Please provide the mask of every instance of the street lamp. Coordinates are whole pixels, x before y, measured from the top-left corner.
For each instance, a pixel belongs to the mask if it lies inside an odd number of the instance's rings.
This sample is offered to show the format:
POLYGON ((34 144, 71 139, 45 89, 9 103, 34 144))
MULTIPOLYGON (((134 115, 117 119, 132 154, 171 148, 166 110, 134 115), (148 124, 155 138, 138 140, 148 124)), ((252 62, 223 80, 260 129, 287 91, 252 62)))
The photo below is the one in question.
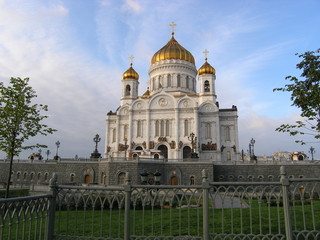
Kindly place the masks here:
POLYGON ((55 143, 57 147, 55 159, 58 160, 59 156, 58 155, 58 150, 60 146, 60 144, 59 140, 55 143))
POLYGON ((48 157, 50 154, 51 153, 49 149, 46 151, 47 159, 48 161, 48 157))
POLYGON ((314 150, 316 149, 311 146, 309 152, 311 154, 312 158, 313 161, 314 159, 314 154, 316 151, 314 150))
POLYGON ((127 158, 126 159, 127 152, 127 147, 128 149, 127 140, 129 139, 125 138, 124 139, 124 143, 125 157, 125 161, 127 158))
POLYGON ((98 152, 98 144, 101 140, 101 137, 100 139, 99 134, 96 134, 94 138, 93 139, 94 143, 95 141, 95 149, 93 153, 91 154, 91 158, 98 158, 102 155, 98 152))
POLYGON ((195 148, 197 140, 197 138, 193 132, 189 135, 191 136, 188 136, 188 140, 191 141, 191 158, 198 158, 197 152, 196 154, 195 152, 195 148))

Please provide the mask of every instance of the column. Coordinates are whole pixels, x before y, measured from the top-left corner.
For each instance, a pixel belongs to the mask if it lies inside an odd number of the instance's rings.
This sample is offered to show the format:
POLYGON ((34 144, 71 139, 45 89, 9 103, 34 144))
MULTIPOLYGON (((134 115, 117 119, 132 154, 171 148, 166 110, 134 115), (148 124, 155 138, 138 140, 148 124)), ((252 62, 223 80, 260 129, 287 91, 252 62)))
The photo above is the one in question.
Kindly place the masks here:
POLYGON ((145 109, 147 110, 146 113, 146 119, 147 123, 145 124, 147 124, 146 129, 146 135, 145 139, 146 143, 146 151, 149 151, 149 147, 150 135, 151 126, 150 117, 150 109, 145 109))
POLYGON ((180 124, 179 117, 179 110, 177 107, 175 110, 175 137, 176 147, 175 151, 176 149, 176 154, 175 158, 178 158, 179 156, 179 132, 180 134, 179 129, 180 124))
POLYGON ((133 120, 132 122, 133 116, 133 111, 131 108, 129 111, 129 126, 127 127, 129 127, 128 131, 129 129, 128 136, 128 140, 127 145, 128 143, 128 149, 126 150, 131 150, 131 144, 133 136, 133 120))

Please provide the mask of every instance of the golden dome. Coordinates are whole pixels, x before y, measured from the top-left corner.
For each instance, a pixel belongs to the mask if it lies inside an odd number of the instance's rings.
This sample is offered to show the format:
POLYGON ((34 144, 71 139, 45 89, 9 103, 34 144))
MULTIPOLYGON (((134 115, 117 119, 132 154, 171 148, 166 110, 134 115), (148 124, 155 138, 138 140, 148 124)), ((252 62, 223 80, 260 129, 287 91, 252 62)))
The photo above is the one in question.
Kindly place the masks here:
POLYGON ((195 62, 194 58, 190 52, 183 47, 177 42, 172 33, 172 37, 167 44, 154 54, 151 61, 151 64, 153 64, 160 61, 168 59, 177 59, 187 61, 193 64, 195 64, 195 62))
POLYGON ((198 72, 199 75, 211 74, 215 74, 215 69, 207 62, 207 58, 205 62, 199 69, 198 72))
POLYGON ((126 71, 123 73, 122 78, 124 80, 129 79, 133 79, 137 80, 139 79, 139 75, 138 74, 132 67, 132 62, 130 65, 130 68, 126 71))

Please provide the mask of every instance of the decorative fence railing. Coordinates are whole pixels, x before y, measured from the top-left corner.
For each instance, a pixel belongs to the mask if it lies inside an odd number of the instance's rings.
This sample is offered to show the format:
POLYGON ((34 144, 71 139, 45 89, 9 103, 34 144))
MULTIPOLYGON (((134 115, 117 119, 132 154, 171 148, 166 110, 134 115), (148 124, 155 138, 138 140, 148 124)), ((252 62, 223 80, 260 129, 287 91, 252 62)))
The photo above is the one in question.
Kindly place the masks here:
POLYGON ((16 199, 0 200, 1 212, 1 239, 57 239, 178 239, 251 240, 306 239, 311 240, 320 239, 320 179, 288 179, 282 166, 281 171, 281 178, 279 182, 209 182, 204 170, 202 185, 192 186, 142 185, 130 185, 130 175, 127 175, 126 184, 122 186, 112 187, 93 186, 85 187, 56 185, 56 176, 50 180, 52 195, 16 199))

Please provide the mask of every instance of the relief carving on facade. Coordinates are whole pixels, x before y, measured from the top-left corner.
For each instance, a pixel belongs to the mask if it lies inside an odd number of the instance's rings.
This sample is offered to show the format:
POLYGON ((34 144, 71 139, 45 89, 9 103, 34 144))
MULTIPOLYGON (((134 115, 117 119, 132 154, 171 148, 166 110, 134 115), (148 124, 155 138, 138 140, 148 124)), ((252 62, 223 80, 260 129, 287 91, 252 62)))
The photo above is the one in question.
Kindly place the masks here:
POLYGON ((183 142, 181 140, 179 143, 179 149, 181 149, 183 145, 183 142))
POLYGON ((154 141, 150 141, 149 144, 149 149, 154 149, 155 144, 154 141))
POLYGON ((235 145, 232 147, 235 153, 236 153, 236 146, 235 145))
POLYGON ((132 142, 131 145, 131 149, 133 149, 135 147, 136 143, 134 142, 132 142))
POLYGON ((217 145, 216 143, 212 143, 212 141, 208 142, 207 144, 203 144, 201 145, 201 149, 204 151, 216 151, 217 149, 217 145))
POLYGON ((176 142, 175 141, 171 141, 169 144, 171 149, 175 149, 176 147, 176 142))
POLYGON ((145 140, 142 144, 143 148, 146 149, 146 143, 145 140))
POLYGON ((160 142, 167 142, 167 141, 166 137, 159 137, 158 140, 160 142))
POLYGON ((107 152, 109 153, 111 151, 111 147, 109 146, 107 146, 107 152))
POLYGON ((124 151, 125 149, 125 145, 120 143, 119 143, 118 147, 119 151, 124 151))

